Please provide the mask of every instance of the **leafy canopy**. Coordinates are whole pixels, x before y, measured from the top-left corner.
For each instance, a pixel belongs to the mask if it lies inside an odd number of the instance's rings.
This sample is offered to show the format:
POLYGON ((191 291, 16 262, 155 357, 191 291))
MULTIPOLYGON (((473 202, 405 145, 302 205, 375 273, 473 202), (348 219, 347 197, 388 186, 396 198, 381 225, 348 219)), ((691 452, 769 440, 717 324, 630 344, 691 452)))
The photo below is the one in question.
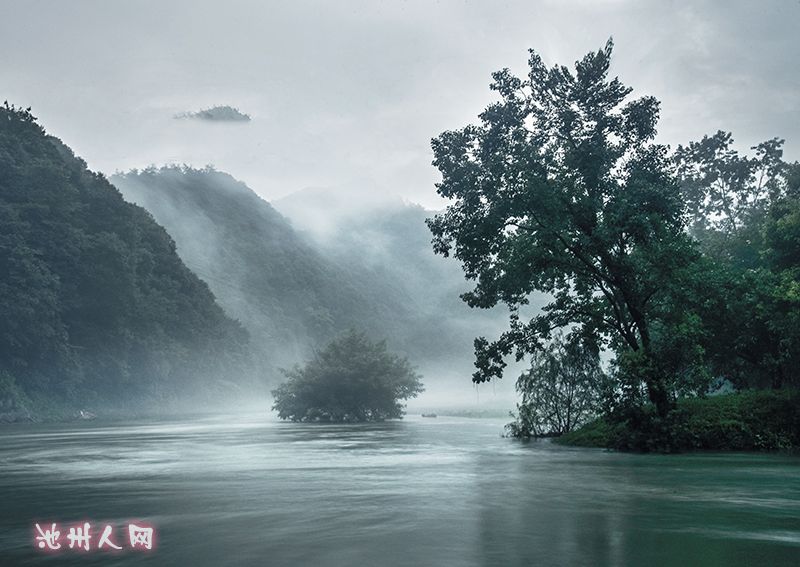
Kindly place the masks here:
POLYGON ((332 341, 303 366, 284 372, 289 379, 272 392, 275 402, 273 406, 281 419, 308 422, 354 422, 377 421, 403 417, 403 401, 417 396, 423 389, 419 376, 415 373, 408 360, 388 352, 385 341, 372 342, 363 334, 352 331, 332 341))
POLYGON ((707 354, 715 374, 726 377, 739 387, 796 387, 800 380, 800 243, 800 202, 798 192, 800 166, 783 161, 783 140, 775 138, 752 147, 754 156, 743 155, 734 149, 731 133, 720 131, 713 135, 677 148, 674 160, 691 221, 690 231, 711 263, 701 276, 711 284, 701 298, 705 302, 699 309, 712 340, 707 346, 707 354))
MULTIPOLYGON (((476 339, 476 382, 502 376, 505 355, 515 351, 518 359, 539 349, 554 329, 570 326, 584 341, 609 344, 636 368, 652 400, 665 412, 668 405, 666 378, 671 372, 653 352, 669 349, 667 327, 677 325, 686 314, 677 309, 681 276, 692 264, 697 255, 685 230, 684 207, 665 147, 653 142, 660 105, 650 96, 630 100, 631 89, 609 75, 613 43, 609 41, 604 48, 577 61, 574 72, 563 66, 547 67, 537 53, 530 51, 528 77, 519 79, 507 69, 494 73, 491 87, 501 98, 480 115, 481 124, 445 132, 433 141, 434 163, 443 175, 436 192, 451 201, 445 212, 429 220, 435 252, 461 260, 467 277, 477 282, 474 289, 461 297, 472 307, 489 307, 503 301, 511 310, 510 329, 495 341, 476 339), (549 293, 553 299, 540 314, 524 322, 518 311, 533 291, 549 293)), ((680 355, 668 359, 682 366, 690 358, 680 355)))

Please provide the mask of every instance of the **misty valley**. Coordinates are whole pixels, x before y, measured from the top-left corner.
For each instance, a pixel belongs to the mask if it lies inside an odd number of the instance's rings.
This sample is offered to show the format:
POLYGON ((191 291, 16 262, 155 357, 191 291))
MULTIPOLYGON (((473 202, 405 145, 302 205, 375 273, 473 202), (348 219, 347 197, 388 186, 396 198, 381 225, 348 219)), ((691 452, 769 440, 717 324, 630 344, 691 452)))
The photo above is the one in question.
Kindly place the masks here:
MULTIPOLYGON (((215 2, 90 6, 79 0, 75 12, 44 3, 26 7, 86 69, 106 70, 83 83, 69 77, 51 37, 0 73, 8 96, 0 115, 0 565, 320 565, 324 566, 797 565, 800 561, 800 161, 800 129, 783 125, 800 89, 777 72, 769 94, 754 77, 778 68, 758 63, 781 45, 791 54, 800 8, 767 1, 763 13, 738 1, 726 17, 716 8, 532 3, 479 8, 477 3, 308 5, 254 4, 220 12, 215 2), (740 28, 743 22, 770 22, 741 70, 708 74, 713 65, 729 70, 722 46, 698 38, 740 28), (549 23, 532 37, 519 26, 541 11, 545 22, 584 22, 561 37, 549 23), (109 53, 86 52, 85 39, 106 37, 109 53), (659 20, 667 27, 645 38, 638 23, 659 20), (72 102, 83 93, 95 102, 90 113, 72 102), (622 29, 623 48, 607 33, 574 31, 622 29), (384 46, 386 59, 374 59, 372 44, 384 46), (277 45, 297 50, 277 58, 277 45)), ((17 55, 35 36, 0 21, 0 42, 17 55)))

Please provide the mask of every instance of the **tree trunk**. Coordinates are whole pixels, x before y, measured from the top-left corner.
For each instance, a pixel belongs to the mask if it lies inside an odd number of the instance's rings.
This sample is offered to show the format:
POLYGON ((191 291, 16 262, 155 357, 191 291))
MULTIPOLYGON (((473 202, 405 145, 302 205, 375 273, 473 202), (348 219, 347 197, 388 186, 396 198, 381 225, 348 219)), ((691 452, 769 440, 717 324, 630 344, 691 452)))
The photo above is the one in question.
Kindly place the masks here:
POLYGON ((646 321, 639 310, 631 310, 634 320, 637 325, 641 339, 644 353, 647 359, 647 374, 644 379, 649 399, 654 405, 659 416, 663 418, 667 415, 672 408, 672 402, 666 385, 667 381, 659 369, 658 361, 656 361, 651 353, 649 327, 646 321))
POLYGON ((659 416, 660 417, 664 418, 672 408, 672 403, 666 387, 662 378, 658 377, 652 377, 648 379, 646 384, 649 398, 654 405, 659 416))
POLYGON ((777 370, 773 376, 772 381, 772 389, 777 390, 782 389, 784 384, 784 365, 779 363, 777 370))

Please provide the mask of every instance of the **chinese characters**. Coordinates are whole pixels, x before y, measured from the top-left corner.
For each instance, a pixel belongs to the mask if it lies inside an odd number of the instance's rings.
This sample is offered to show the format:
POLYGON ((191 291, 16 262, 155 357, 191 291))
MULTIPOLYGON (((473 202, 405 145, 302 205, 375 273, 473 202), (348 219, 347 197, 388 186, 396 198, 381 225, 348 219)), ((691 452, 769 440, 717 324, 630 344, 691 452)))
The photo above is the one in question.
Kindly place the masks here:
POLYGON ((124 535, 114 536, 114 526, 106 523, 98 537, 91 522, 67 526, 68 531, 63 541, 57 523, 53 522, 48 525, 36 523, 34 534, 36 547, 40 550, 50 552, 62 551, 66 549, 79 551, 106 550, 124 550, 122 549, 149 551, 154 548, 155 538, 156 533, 154 527, 144 524, 131 522, 127 524, 127 539, 124 535))

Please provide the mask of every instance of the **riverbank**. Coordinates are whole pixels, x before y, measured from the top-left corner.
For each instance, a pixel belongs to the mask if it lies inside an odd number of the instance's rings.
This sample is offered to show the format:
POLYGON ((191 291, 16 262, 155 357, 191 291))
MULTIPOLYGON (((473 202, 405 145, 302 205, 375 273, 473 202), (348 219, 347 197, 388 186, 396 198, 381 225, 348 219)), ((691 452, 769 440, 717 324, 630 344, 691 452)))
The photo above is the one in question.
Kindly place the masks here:
POLYGON ((593 421, 581 428, 557 438, 554 442, 565 445, 583 447, 599 447, 625 451, 651 452, 718 451, 800 451, 800 392, 796 391, 751 391, 700 398, 685 398, 678 401, 677 406, 666 418, 660 419, 649 408, 634 412, 616 423, 604 417, 593 421))

